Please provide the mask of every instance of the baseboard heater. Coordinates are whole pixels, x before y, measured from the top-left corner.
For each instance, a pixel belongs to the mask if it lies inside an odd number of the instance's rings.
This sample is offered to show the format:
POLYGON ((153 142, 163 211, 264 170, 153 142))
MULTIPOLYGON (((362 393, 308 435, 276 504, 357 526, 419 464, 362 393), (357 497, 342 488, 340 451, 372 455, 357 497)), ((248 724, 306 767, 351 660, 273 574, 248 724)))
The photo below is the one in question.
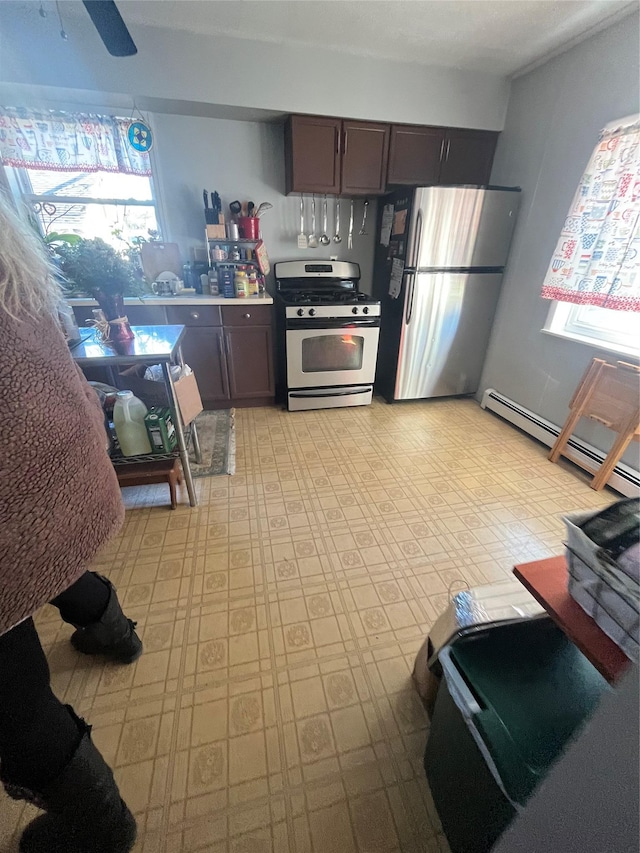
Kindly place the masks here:
MULTIPOLYGON (((487 389, 482 396, 481 407, 492 411, 549 447, 553 445, 560 432, 561 428, 499 393, 494 389, 487 389)), ((603 452, 576 437, 572 437, 568 442, 566 458, 595 473, 606 456, 603 452)), ((640 472, 636 471, 623 463, 618 463, 608 481, 608 485, 625 496, 634 497, 640 495, 640 472)))

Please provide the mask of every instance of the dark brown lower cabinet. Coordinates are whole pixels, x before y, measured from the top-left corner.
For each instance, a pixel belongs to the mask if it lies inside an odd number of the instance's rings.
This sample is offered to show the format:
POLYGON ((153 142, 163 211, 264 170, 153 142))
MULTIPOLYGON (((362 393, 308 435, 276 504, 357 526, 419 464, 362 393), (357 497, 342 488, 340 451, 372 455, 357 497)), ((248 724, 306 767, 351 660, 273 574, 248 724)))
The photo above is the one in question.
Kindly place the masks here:
POLYGON ((191 367, 195 374, 204 406, 208 409, 224 407, 221 404, 229 400, 230 395, 228 374, 224 350, 224 330, 220 327, 188 327, 182 345, 183 356, 186 363, 191 367))
POLYGON ((222 320, 224 328, 230 395, 234 406, 239 401, 238 405, 259 405, 272 402, 275 394, 273 362, 272 311, 270 306, 258 305, 247 303, 246 307, 238 305, 222 306, 222 320))
POLYGON ((274 387, 272 351, 273 347, 272 331, 270 326, 225 327, 226 346, 231 398, 237 399, 249 399, 273 397, 275 392, 274 387))

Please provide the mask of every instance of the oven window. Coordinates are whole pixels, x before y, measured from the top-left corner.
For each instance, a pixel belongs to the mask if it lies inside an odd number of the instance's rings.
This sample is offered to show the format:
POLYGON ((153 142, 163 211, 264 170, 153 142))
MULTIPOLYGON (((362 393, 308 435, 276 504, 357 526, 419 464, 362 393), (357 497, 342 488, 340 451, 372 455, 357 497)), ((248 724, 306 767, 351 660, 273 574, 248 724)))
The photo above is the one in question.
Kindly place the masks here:
POLYGON ((361 370, 363 362, 364 342, 364 337, 350 334, 333 333, 321 336, 304 338, 302 342, 302 371, 306 373, 353 370, 361 370))

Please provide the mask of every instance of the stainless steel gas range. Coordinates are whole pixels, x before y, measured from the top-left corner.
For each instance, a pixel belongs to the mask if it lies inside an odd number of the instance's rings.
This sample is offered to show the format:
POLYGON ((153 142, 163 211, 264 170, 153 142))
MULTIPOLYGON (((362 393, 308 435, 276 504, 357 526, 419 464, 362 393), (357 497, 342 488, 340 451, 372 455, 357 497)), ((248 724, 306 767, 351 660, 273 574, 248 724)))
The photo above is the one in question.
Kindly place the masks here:
POLYGON ((275 264, 278 350, 278 395, 290 411, 363 405, 371 404, 376 366, 380 325, 380 302, 359 290, 360 269, 358 264, 323 260, 280 262, 275 264))

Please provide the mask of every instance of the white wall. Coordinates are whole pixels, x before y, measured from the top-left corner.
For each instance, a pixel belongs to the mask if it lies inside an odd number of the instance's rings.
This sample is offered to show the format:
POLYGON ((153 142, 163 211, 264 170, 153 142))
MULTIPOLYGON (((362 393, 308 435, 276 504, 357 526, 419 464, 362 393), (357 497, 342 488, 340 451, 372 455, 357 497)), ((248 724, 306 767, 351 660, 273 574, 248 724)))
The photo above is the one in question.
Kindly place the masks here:
MULTIPOLYGON (((606 123, 639 111, 639 20, 636 14, 589 39, 524 76, 514 81, 505 126, 499 142, 491 181, 496 184, 522 186, 522 204, 482 378, 480 392, 490 386, 557 424, 562 424, 568 415, 567 403, 591 358, 613 356, 575 342, 541 334, 550 303, 540 297, 541 285, 560 230, 579 181, 598 138, 599 131, 606 123)), ((597 428, 592 422, 582 421, 576 431, 580 437, 608 451, 612 433, 597 428)), ((626 457, 632 465, 637 452, 626 457)))
POLYGON ((216 37, 136 25, 130 28, 139 51, 135 57, 117 58, 109 56, 86 14, 70 17, 66 24, 69 41, 60 40, 52 14, 44 21, 37 15, 37 3, 22 4, 22 11, 10 3, 0 1, 0 81, 77 89, 100 93, 124 94, 198 104, 218 104, 272 110, 283 113, 304 112, 374 120, 473 127, 499 130, 503 123, 510 88, 507 79, 494 75, 354 56, 318 45, 314 48, 225 37, 216 37))
MULTIPOLYGON (((299 196, 284 197, 284 153, 283 128, 281 124, 237 121, 169 115, 154 115, 151 120, 155 132, 154 163, 169 238, 179 243, 185 254, 190 245, 203 245, 204 233, 202 190, 217 190, 221 196, 228 216, 228 204, 235 199, 254 201, 255 205, 267 200, 275 206, 262 218, 262 233, 271 261, 305 258, 328 258, 335 254, 339 259, 359 262, 362 269, 362 288, 370 292, 376 205, 371 201, 368 217, 367 237, 357 235, 361 223, 363 200, 356 201, 356 222, 353 252, 347 250, 348 201, 342 200, 341 229, 343 240, 341 244, 302 251, 296 247, 299 230, 299 196)), ((333 199, 329 199, 329 230, 333 235, 333 199)), ((317 233, 321 234, 320 203, 317 197, 317 233)), ((310 212, 310 197, 306 197, 306 213, 310 212)), ((309 233, 310 222, 308 215, 305 230, 309 233)))

